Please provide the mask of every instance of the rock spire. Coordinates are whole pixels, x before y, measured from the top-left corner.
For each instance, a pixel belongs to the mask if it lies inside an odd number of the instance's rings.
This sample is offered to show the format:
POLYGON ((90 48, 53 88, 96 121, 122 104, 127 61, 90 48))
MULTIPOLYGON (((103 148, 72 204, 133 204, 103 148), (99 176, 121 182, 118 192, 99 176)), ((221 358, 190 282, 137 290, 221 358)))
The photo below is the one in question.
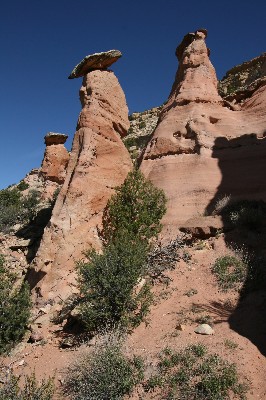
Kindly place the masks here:
POLYGON ((217 89, 217 80, 215 71, 209 59, 209 53, 205 41, 207 30, 201 29, 193 33, 186 35, 176 50, 179 65, 170 95, 159 116, 158 124, 150 141, 143 155, 140 168, 146 176, 157 186, 164 190, 168 199, 167 213, 163 221, 165 229, 174 232, 188 220, 197 216, 212 212, 215 204, 220 198, 226 195, 231 195, 233 199, 247 198, 266 199, 265 183, 261 173, 257 172, 266 170, 266 143, 264 139, 266 130, 266 86, 262 85, 253 92, 252 96, 240 104, 233 104, 220 98, 217 89))
POLYGON ((35 289, 39 302, 51 300, 56 302, 75 291, 75 262, 81 258, 84 251, 92 247, 98 249, 102 246, 99 234, 103 212, 108 200, 114 192, 114 188, 122 184, 127 174, 132 169, 132 163, 128 152, 120 138, 126 134, 129 127, 128 112, 124 93, 114 73, 105 69, 96 69, 85 74, 80 91, 82 110, 79 116, 67 170, 65 181, 57 199, 50 222, 46 229, 29 278, 31 284, 35 289))

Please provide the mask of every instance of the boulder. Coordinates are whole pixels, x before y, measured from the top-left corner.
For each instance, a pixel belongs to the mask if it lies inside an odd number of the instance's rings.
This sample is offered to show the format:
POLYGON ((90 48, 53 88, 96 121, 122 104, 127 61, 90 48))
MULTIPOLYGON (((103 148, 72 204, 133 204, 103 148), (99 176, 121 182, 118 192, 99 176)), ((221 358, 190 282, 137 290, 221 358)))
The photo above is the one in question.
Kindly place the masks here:
POLYGON ((199 334, 206 335, 212 335, 214 334, 214 330, 213 329, 210 325, 206 324, 200 324, 202 325, 198 325, 195 329, 194 332, 199 334))

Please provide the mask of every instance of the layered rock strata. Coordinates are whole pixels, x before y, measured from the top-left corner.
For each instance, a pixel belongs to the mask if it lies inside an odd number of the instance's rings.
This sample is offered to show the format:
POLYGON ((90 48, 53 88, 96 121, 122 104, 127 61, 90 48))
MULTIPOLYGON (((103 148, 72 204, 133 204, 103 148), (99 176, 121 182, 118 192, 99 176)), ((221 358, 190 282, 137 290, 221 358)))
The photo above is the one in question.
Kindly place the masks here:
POLYGON ((29 275, 29 280, 33 286, 40 302, 47 301, 57 301, 61 298, 65 298, 75 290, 75 262, 84 256, 82 252, 92 247, 98 249, 102 246, 99 236, 103 211, 109 198, 114 192, 114 188, 121 185, 132 166, 130 156, 121 139, 126 133, 129 127, 128 110, 124 94, 114 73, 110 71, 98 69, 85 74, 80 92, 80 97, 82 109, 78 119, 77 129, 74 138, 65 181, 56 202, 51 219, 46 229, 32 269, 29 275))
POLYGON ((205 44, 206 30, 200 30, 194 33, 186 35, 176 51, 179 62, 179 66, 173 86, 168 100, 162 109, 157 127, 142 157, 141 170, 154 184, 164 190, 168 199, 167 213, 163 221, 165 229, 176 231, 185 221, 194 217, 212 212, 218 199, 226 194, 231 195, 232 199, 247 198, 266 199, 266 189, 263 171, 266 167, 266 146, 264 138, 266 131, 266 116, 265 112, 266 100, 265 86, 261 86, 241 106, 237 107, 221 98, 217 90, 217 80, 215 72, 209 58, 209 51, 205 44))

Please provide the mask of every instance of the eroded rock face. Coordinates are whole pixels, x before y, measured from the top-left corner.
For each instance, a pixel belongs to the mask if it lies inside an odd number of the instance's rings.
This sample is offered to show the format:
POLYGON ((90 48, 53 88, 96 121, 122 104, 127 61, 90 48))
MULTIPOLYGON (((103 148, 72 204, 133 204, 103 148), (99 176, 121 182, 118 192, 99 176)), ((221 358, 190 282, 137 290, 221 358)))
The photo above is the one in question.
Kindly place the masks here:
POLYGON ((67 170, 66 178, 55 205, 50 223, 45 231, 41 245, 34 263, 34 268, 31 272, 29 279, 39 297, 40 302, 51 300, 59 301, 60 297, 65 298, 75 290, 75 262, 82 257, 82 252, 92 247, 99 249, 101 245, 99 233, 103 211, 109 198, 114 192, 115 187, 121 185, 132 166, 131 159, 121 139, 126 133, 129 127, 128 112, 124 94, 113 72, 105 70, 95 70, 84 76, 83 82, 80 92, 82 108, 79 118, 67 170))
POLYGON ((69 158, 69 154, 64 144, 69 136, 63 134, 50 132, 44 137, 45 141, 46 147, 41 167, 40 174, 46 182, 47 180, 61 184, 64 182, 66 175, 66 169, 68 164, 69 158))
POLYGON ((186 35, 176 53, 179 60, 179 66, 173 87, 167 102, 162 109, 157 127, 142 157, 141 170, 154 184, 164 190, 168 199, 167 213, 163 220, 165 230, 174 231, 190 218, 212 212, 218 199, 226 195, 231 195, 232 199, 248 198, 266 199, 266 189, 264 175, 261 171, 265 171, 266 165, 266 143, 264 139, 266 132, 266 116, 265 112, 266 100, 266 86, 260 86, 251 97, 237 107, 220 97, 217 90, 217 77, 208 57, 209 53, 205 43, 206 31, 202 30, 186 35))

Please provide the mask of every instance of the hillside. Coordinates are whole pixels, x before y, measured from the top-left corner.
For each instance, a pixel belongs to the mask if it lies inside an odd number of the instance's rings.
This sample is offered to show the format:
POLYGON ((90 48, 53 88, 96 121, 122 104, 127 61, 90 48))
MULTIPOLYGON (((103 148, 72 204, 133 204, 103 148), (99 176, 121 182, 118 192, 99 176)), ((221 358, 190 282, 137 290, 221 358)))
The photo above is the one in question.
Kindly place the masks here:
MULTIPOLYGON (((148 223, 154 228, 155 222, 141 222, 141 244, 149 243, 149 271, 142 272, 132 280, 132 293, 137 299, 143 288, 150 287, 153 297, 149 314, 140 323, 124 332, 123 353, 130 359, 140 355, 144 364, 144 375, 135 381, 130 394, 117 395, 112 399, 245 399, 266 399, 266 351, 265 340, 266 324, 266 195, 264 176, 266 147, 265 137, 266 127, 266 64, 265 53, 231 69, 219 83, 205 41, 208 31, 201 29, 186 35, 176 50, 178 68, 169 97, 163 105, 141 112, 135 112, 129 118, 125 95, 114 73, 108 69, 122 54, 115 50, 85 57, 72 71, 71 78, 83 77, 80 95, 82 109, 78 118, 77 129, 70 154, 65 147, 66 135, 50 132, 45 136, 46 150, 40 168, 31 171, 20 183, 0 192, 0 254, 4 255, 7 269, 16 273, 16 286, 28 281, 31 291, 31 318, 22 340, 8 354, 2 355, 2 375, 12 367, 16 376, 35 372, 38 380, 55 375, 56 392, 54 399, 78 399, 62 389, 68 377, 67 366, 81 355, 95 351, 105 344, 108 325, 92 333, 84 328, 78 304, 83 301, 77 281, 76 262, 90 259, 84 252, 91 248, 104 257, 110 251, 117 255, 111 245, 119 243, 121 258, 127 248, 138 244, 137 219, 148 203, 149 210, 144 221, 150 221, 157 206, 153 194, 164 193, 166 197, 166 208, 159 237, 154 241, 143 233, 148 223), (124 230, 116 237, 107 211, 110 199, 134 169, 133 164, 151 184, 142 206, 134 216, 132 224, 133 237, 124 230), (106 224, 110 229, 111 240, 104 236, 106 224), (184 352, 187 365, 181 356, 184 352)), ((127 197, 115 218, 122 223, 132 198, 127 197)), ((106 265, 106 280, 116 278, 108 272, 113 258, 106 265)), ((132 184, 133 195, 142 193, 142 187, 132 184)), ((121 293, 127 275, 125 270, 121 277, 121 293)), ((131 303, 132 310, 137 313, 141 306, 131 303)), ((100 398, 89 394, 85 398, 100 398)), ((133 363, 131 374, 137 366, 133 363)))

